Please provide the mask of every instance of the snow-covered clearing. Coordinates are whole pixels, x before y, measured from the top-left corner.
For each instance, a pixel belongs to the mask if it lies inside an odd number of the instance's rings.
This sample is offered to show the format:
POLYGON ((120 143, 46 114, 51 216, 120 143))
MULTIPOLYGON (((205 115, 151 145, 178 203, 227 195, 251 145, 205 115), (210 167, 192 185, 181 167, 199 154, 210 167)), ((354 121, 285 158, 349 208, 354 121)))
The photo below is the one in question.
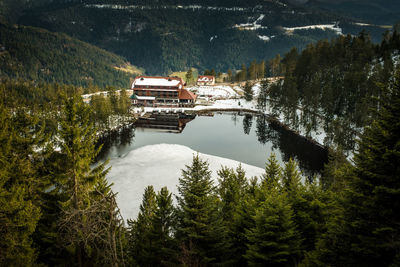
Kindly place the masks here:
MULTIPOLYGON (((171 193, 178 194, 177 187, 181 174, 181 170, 185 168, 185 165, 190 165, 193 157, 197 152, 188 147, 174 144, 160 144, 146 146, 131 151, 123 157, 111 159, 109 164, 112 166, 108 176, 108 180, 113 183, 112 188, 114 192, 118 192, 117 197, 118 204, 124 219, 135 219, 139 210, 144 190, 148 185, 153 185, 157 192, 166 185, 171 193)), ((217 171, 221 169, 221 165, 236 169, 240 163, 230 159, 199 153, 200 158, 208 161, 214 182, 217 184, 217 171)), ((241 163, 247 177, 260 176, 264 173, 264 169, 241 163)))
POLYGON ((269 27, 263 26, 262 27, 261 22, 265 16, 264 14, 261 14, 255 21, 250 23, 236 24, 232 27, 235 28, 237 28, 243 30, 255 30, 262 29, 266 29, 269 27))
POLYGON ((230 98, 240 96, 229 86, 222 85, 218 86, 199 86, 187 87, 186 89, 196 93, 199 97, 221 98, 230 98))
POLYGON ((258 35, 258 37, 259 39, 264 41, 267 42, 271 40, 271 39, 275 37, 274 35, 272 36, 258 35))
POLYGON ((328 24, 312 25, 296 27, 282 27, 289 33, 291 33, 297 30, 302 30, 315 29, 330 30, 335 31, 337 35, 342 35, 342 29, 335 23, 331 24, 328 24))

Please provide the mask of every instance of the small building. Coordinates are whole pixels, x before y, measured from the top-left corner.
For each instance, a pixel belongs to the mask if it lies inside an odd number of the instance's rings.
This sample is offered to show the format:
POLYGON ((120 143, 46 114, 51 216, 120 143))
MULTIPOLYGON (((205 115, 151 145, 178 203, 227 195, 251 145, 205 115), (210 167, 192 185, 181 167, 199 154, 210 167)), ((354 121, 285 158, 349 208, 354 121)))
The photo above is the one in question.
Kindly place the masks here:
POLYGON ((215 78, 214 76, 206 75, 199 75, 197 81, 197 85, 201 86, 208 85, 214 85, 215 83, 215 78))
POLYGON ((133 95, 131 96, 132 104, 138 106, 163 107, 193 106, 197 96, 184 89, 184 83, 182 79, 178 77, 163 77, 141 76, 137 76, 132 84, 133 95))

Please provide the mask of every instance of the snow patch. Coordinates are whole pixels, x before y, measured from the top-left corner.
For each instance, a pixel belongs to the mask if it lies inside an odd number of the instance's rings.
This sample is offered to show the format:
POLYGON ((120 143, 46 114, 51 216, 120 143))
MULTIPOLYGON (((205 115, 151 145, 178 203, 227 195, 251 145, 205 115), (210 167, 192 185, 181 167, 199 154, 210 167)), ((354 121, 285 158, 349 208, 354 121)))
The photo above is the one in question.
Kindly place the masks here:
POLYGON ((196 93, 199 97, 220 98, 229 98, 238 97, 239 95, 231 88, 233 87, 227 86, 222 85, 220 86, 196 86, 185 88, 191 91, 196 93))
POLYGON ((235 28, 237 28, 241 30, 255 30, 262 29, 266 29, 269 27, 263 26, 260 24, 263 19, 266 16, 263 14, 261 14, 255 21, 251 23, 236 24, 232 27, 235 28))
POLYGON ((210 42, 217 38, 219 36, 216 35, 209 38, 211 39, 209 40, 210 42))
MULTIPOLYGON (((120 158, 115 158, 110 160, 111 169, 108 175, 108 181, 114 184, 112 186, 113 191, 117 193, 117 202, 124 219, 136 219, 145 189, 148 185, 153 185, 155 190, 159 191, 162 187, 167 186, 169 191, 176 195, 178 194, 177 186, 182 173, 181 170, 185 169, 185 165, 190 165, 194 155, 198 154, 201 159, 208 161, 214 183, 216 186, 218 177, 217 171, 221 169, 221 165, 236 169, 239 166, 240 162, 234 160, 196 152, 189 147, 173 144, 156 144, 142 147, 131 151, 126 155, 120 158)), ((250 165, 241 163, 247 177, 260 176, 264 173, 264 169, 250 165)))
POLYGON ((262 35, 258 35, 258 38, 262 40, 267 42, 271 40, 271 39, 275 37, 276 36, 268 36, 262 35))
POLYGON ((338 25, 337 23, 332 23, 334 24, 328 24, 312 25, 296 27, 283 27, 287 32, 288 33, 292 33, 297 30, 302 30, 315 29, 330 30, 335 31, 337 35, 343 35, 342 30, 338 25))

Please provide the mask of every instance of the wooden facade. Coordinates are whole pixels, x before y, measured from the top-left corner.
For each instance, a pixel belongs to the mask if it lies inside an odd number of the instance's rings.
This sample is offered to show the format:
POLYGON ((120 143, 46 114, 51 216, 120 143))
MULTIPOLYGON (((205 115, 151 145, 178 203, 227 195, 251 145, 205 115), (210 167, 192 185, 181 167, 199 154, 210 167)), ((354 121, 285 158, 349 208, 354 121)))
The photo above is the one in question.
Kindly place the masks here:
POLYGON ((160 77, 144 76, 140 76, 135 78, 134 82, 132 84, 132 88, 134 92, 135 97, 131 97, 132 103, 137 106, 148 106, 159 107, 161 106, 166 107, 193 106, 197 97, 196 95, 184 89, 184 83, 182 79, 177 77, 160 77))

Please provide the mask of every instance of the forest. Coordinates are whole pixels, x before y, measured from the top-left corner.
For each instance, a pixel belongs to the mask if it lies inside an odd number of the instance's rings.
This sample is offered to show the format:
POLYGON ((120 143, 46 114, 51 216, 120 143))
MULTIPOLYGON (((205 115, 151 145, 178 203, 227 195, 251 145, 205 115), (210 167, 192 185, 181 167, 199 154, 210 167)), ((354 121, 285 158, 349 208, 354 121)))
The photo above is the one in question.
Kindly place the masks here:
MULTIPOLYGON (((285 123, 294 129, 306 128, 310 132, 322 127, 327 134, 325 144, 329 149, 329 160, 320 176, 306 179, 300 171, 295 160, 291 159, 281 166, 273 153, 266 159, 265 172, 261 177, 248 177, 240 166, 236 170, 223 167, 218 171, 218 183, 213 183, 207 162, 195 154, 191 163, 182 169, 178 187, 179 195, 174 197, 166 187, 157 192, 150 185, 144 192, 139 214, 136 218, 122 218, 111 185, 107 180, 108 164, 97 160, 102 148, 100 140, 112 131, 116 125, 129 124, 130 102, 125 90, 128 75, 109 66, 124 66, 125 60, 62 35, 23 26, 0 24, 1 74, 0 95, 0 266, 333 266, 400 266, 400 68, 399 64, 400 36, 397 28, 385 35, 381 43, 375 45, 364 31, 356 36, 340 36, 330 41, 321 41, 305 46, 302 51, 296 48, 272 59, 259 58, 250 51, 241 58, 231 57, 238 48, 233 46, 225 52, 234 61, 218 65, 211 60, 198 66, 219 71, 230 70, 229 80, 247 81, 246 88, 251 88, 251 81, 268 76, 282 77, 277 83, 262 82, 260 95, 256 96, 260 110, 270 107, 273 114, 283 114, 285 123), (104 89, 108 92, 106 97, 101 94, 92 96, 90 105, 83 103, 81 95, 96 92, 104 89), (94 82, 83 82, 75 70, 91 73, 94 82), (40 73, 44 65, 52 74, 40 73), (25 44, 29 39, 32 47, 25 44)), ((185 59, 164 54, 156 58, 165 60, 163 70, 195 65, 196 56, 203 54, 194 45, 183 48, 194 54, 185 59)), ((261 132, 266 118, 257 120, 257 136, 262 140, 268 133, 261 132)), ((56 10, 66 17, 80 16, 80 11, 67 5, 72 11, 56 10)), ((161 36, 137 32, 144 41, 150 43, 161 36)), ((248 32, 227 30, 224 38, 230 38, 231 33, 247 37, 248 32)), ((106 11, 100 16, 82 16, 99 20, 113 11, 106 11)), ((244 38, 245 46, 258 44, 244 38)), ((133 51, 144 51, 128 42, 133 51)), ((83 29, 79 36, 90 32, 90 28, 83 29)), ((174 42, 162 42, 169 49, 174 42)), ((249 124, 252 120, 245 116, 243 122, 249 124)), ((249 90, 245 98, 254 97, 249 90)))
POLYGON ((130 78, 134 75, 140 74, 142 70, 130 65, 126 60, 116 55, 88 44, 72 38, 64 34, 54 33, 38 28, 14 25, 0 23, 0 79, 28 80, 38 82, 67 84, 88 87, 92 85, 101 87, 112 86, 127 88, 130 86, 130 78))
MULTIPOLYGON (((295 131, 305 132, 306 136, 311 137, 312 132, 323 130, 326 134, 324 145, 348 152, 353 151, 357 145, 356 141, 360 136, 364 128, 375 118, 376 112, 381 104, 379 99, 387 93, 385 89, 393 78, 393 73, 398 61, 400 46, 400 36, 398 30, 394 29, 393 33, 387 32, 381 43, 377 45, 371 42, 369 35, 363 32, 356 36, 342 36, 330 41, 323 40, 309 45, 301 52, 294 48, 282 57, 279 55, 264 64, 266 76, 281 77, 277 83, 270 83, 266 80, 261 82, 261 89, 260 94, 256 96, 260 110, 267 109, 274 116, 282 116, 285 124, 295 131)), ((232 80, 247 82, 243 89, 248 93, 257 77, 263 77, 257 73, 263 62, 258 63, 254 61, 247 67, 244 63, 240 70, 230 76, 232 80)))
MULTIPOLYGON (((148 74, 168 74, 174 71, 183 71, 193 67, 201 70, 214 68, 218 71, 223 71, 229 68, 234 69, 239 69, 242 63, 250 64, 250 59, 263 60, 269 60, 279 53, 284 54, 294 46, 301 50, 308 44, 318 40, 335 38, 337 34, 331 30, 299 30, 287 35, 283 27, 289 27, 320 24, 331 24, 337 21, 344 25, 350 25, 353 20, 318 10, 306 10, 289 6, 285 6, 274 1, 266 2, 262 5, 244 8, 239 10, 213 9, 202 8, 196 9, 179 8, 172 6, 160 7, 156 1, 143 2, 144 5, 150 5, 149 8, 114 9, 110 7, 98 8, 90 4, 103 4, 97 0, 87 4, 78 3, 72 4, 57 4, 33 9, 20 16, 18 23, 47 29, 56 32, 63 32, 71 36, 122 56, 137 66, 143 67, 148 74), (242 30, 234 26, 245 23, 252 23, 262 15, 265 15, 259 22, 262 27, 256 30, 242 30), (265 36, 272 37, 267 41, 263 40, 258 36, 265 36)), ((227 1, 227 7, 237 4, 246 3, 246 1, 227 1)), ((384 30, 373 26, 374 32, 380 37, 384 30)), ((185 6, 192 4, 184 2, 185 6)), ((128 2, 123 5, 133 4, 128 2)))
POLYGON ((178 185, 179 195, 174 203, 167 187, 156 193, 151 186, 146 188, 138 217, 125 223, 119 212, 111 186, 106 180, 107 171, 105 163, 91 167, 100 148, 96 146, 97 132, 93 115, 95 107, 83 103, 81 98, 75 94, 74 87, 60 87, 64 93, 51 109, 58 127, 54 127, 55 135, 51 137, 43 119, 43 108, 35 109, 36 104, 9 102, 8 96, 18 84, 1 85, 0 120, 1 127, 0 182, 0 266, 31 266, 36 265, 61 266, 321 266, 395 266, 400 263, 398 236, 399 232, 399 163, 400 69, 394 68, 392 78, 379 100, 380 104, 373 120, 362 133, 351 164, 339 153, 333 154, 320 179, 303 181, 295 161, 290 160, 283 166, 279 166, 273 154, 266 160, 265 174, 261 177, 248 177, 240 167, 235 170, 221 167, 218 184, 212 182, 207 162, 195 155, 191 164, 183 169, 178 185))

